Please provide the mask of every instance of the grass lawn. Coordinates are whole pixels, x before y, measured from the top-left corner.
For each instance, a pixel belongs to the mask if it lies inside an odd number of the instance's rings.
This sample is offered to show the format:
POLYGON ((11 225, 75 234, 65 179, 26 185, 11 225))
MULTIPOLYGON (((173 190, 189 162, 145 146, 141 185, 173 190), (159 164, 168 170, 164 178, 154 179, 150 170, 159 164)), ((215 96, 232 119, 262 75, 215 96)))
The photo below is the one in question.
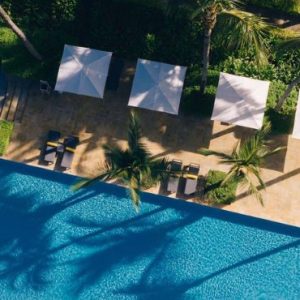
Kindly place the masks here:
POLYGON ((49 39, 49 44, 46 49, 44 38, 35 37, 32 41, 34 45, 41 53, 43 57, 43 62, 40 62, 31 56, 15 34, 10 29, 6 27, 0 22, 0 57, 2 60, 2 65, 5 72, 25 78, 29 78, 38 80, 43 79, 48 80, 51 84, 55 80, 63 47, 59 41, 55 47, 52 45, 54 41, 49 39))
POLYGON ((8 121, 0 120, 0 153, 1 157, 5 152, 8 146, 13 130, 13 123, 8 121))
POLYGON ((15 34, 8 28, 4 27, 0 25, 0 45, 1 43, 0 52, 0 56, 2 59, 2 64, 5 71, 25 78, 29 78, 36 75, 40 72, 41 67, 39 63, 33 59, 21 43, 15 34))

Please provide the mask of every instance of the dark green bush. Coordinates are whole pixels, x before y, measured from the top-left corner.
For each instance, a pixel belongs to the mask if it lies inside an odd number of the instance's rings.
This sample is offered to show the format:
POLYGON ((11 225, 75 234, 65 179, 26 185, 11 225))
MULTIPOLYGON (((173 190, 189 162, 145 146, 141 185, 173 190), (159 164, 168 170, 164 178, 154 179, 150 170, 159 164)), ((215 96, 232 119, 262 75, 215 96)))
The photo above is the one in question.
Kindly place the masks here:
POLYGON ((81 0, 38 0, 40 1, 32 0, 3 0, 3 5, 6 9, 12 16, 17 23, 26 29, 30 32, 29 28, 34 30, 39 27, 42 27, 46 29, 50 30, 54 28, 61 28, 66 23, 74 20, 77 6, 81 0))
POLYGON ((85 15, 80 16, 78 20, 78 37, 80 42, 88 46, 112 51, 126 58, 135 59, 138 57, 157 60, 184 65, 189 65, 194 61, 200 61, 201 49, 201 40, 202 30, 198 23, 192 22, 184 10, 180 11, 176 14, 172 15, 168 15, 165 10, 156 5, 151 6, 142 2, 136 1, 106 0, 100 1, 92 1, 90 7, 84 7, 80 13, 85 15))
POLYGON ((209 70, 207 86, 204 95, 200 95, 201 66, 197 65, 192 65, 188 70, 185 82, 185 86, 183 95, 182 100, 181 109, 183 113, 206 117, 210 117, 212 113, 219 75, 219 72, 215 70, 209 70))
MULTIPOLYGON (((287 87, 287 85, 282 82, 278 81, 272 81, 270 84, 269 92, 268 96, 267 107, 269 109, 274 108, 277 104, 278 98, 283 94, 287 87)), ((291 93, 287 100, 285 102, 281 110, 281 114, 286 115, 291 115, 295 113, 297 103, 298 93, 297 89, 293 89, 291 93)))
POLYGON ((210 170, 208 174, 206 179, 205 190, 206 196, 212 204, 229 204, 234 201, 235 201, 236 196, 236 191, 238 183, 238 182, 233 180, 229 181, 226 185, 222 186, 220 186, 221 183, 224 179, 226 177, 226 173, 221 171, 214 170, 210 170))
POLYGON ((278 99, 284 92, 287 86, 283 83, 279 81, 273 81, 270 85, 267 104, 267 110, 266 110, 264 122, 271 122, 272 132, 283 133, 289 133, 293 126, 298 96, 298 92, 295 88, 291 93, 291 94, 288 98, 279 112, 274 109, 276 106, 278 99))
POLYGON ((273 53, 270 59, 270 63, 264 66, 257 66, 251 58, 242 54, 238 57, 230 56, 218 65, 218 69, 222 71, 230 73, 259 79, 264 80, 275 81, 277 80, 289 84, 291 81, 300 76, 300 49, 298 50, 281 51, 273 53))
POLYGON ((300 4, 299 0, 262 0, 264 1, 258 0, 247 0, 248 5, 249 4, 252 4, 257 6, 269 8, 276 9, 286 12, 291 13, 300 13, 300 4))

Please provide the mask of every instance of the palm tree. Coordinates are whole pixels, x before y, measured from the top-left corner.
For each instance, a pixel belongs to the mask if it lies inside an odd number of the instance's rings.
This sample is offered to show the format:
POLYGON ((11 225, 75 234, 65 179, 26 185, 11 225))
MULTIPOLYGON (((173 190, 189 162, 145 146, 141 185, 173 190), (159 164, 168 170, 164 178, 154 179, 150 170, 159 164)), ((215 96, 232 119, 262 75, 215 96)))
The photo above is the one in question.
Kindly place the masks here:
POLYGON ((181 4, 191 11, 192 18, 197 18, 201 20, 204 25, 204 35, 202 59, 202 71, 200 87, 200 93, 204 93, 207 81, 212 34, 216 26, 219 16, 222 16, 222 43, 224 47, 230 50, 247 50, 251 49, 254 53, 255 59, 257 65, 263 64, 267 62, 268 52, 268 48, 265 39, 266 35, 270 28, 263 20, 263 19, 251 13, 246 12, 238 8, 239 0, 169 0, 169 6, 177 6, 181 4))
POLYGON ((265 139, 270 130, 270 125, 266 125, 262 130, 257 132, 255 136, 249 138, 242 144, 238 143, 234 148, 231 154, 228 154, 207 149, 200 149, 199 153, 207 156, 214 155, 221 158, 221 163, 231 165, 231 167, 225 179, 221 182, 221 186, 226 184, 229 180, 236 180, 243 185, 247 186, 249 194, 252 194, 263 204, 262 196, 258 190, 266 187, 261 177, 261 171, 260 167, 263 165, 265 158, 266 158, 286 148, 287 147, 281 147, 271 150, 267 145, 265 139))
POLYGON ((0 16, 9 28, 17 35, 24 45, 31 55, 37 59, 38 60, 42 60, 42 56, 40 54, 34 47, 25 34, 12 20, 8 14, 3 8, 0 4, 0 16))
MULTIPOLYGON (((298 76, 288 85, 285 91, 282 96, 281 95, 277 101, 276 110, 279 111, 282 107, 284 103, 291 93, 294 88, 300 84, 300 76, 298 76)), ((299 35, 287 40, 280 43, 280 48, 283 49, 300 49, 300 37, 299 35)))
POLYGON ((74 191, 100 181, 104 181, 117 179, 127 186, 134 206, 138 210, 140 203, 140 192, 143 187, 149 187, 149 183, 153 185, 160 181, 167 173, 167 161, 164 157, 159 159, 152 156, 141 141, 141 128, 138 120, 133 111, 130 114, 128 130, 128 148, 124 150, 118 146, 114 146, 104 145, 103 148, 105 153, 106 163, 105 169, 100 174, 94 178, 81 180, 73 186, 74 191))

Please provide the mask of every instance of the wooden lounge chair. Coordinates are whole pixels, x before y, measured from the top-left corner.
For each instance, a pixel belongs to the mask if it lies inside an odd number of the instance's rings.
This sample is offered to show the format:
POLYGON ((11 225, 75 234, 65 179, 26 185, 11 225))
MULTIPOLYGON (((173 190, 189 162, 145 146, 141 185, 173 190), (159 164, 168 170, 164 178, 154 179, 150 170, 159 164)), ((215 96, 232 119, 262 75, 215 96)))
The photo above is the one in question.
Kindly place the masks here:
POLYGON ((187 172, 184 176, 184 177, 186 180, 185 184, 184 193, 186 195, 190 195, 195 193, 196 191, 198 176, 200 170, 200 166, 197 164, 191 164, 187 167, 186 172, 187 172))
POLYGON ((78 137, 72 136, 68 136, 64 141, 64 150, 61 163, 61 167, 65 168, 66 169, 70 169, 72 164, 75 153, 76 148, 79 143, 79 141, 78 137))
POLYGON ((56 158, 56 152, 59 140, 61 135, 60 132, 50 130, 48 133, 48 135, 44 150, 43 159, 46 162, 50 164, 53 164, 56 158))
POLYGON ((167 191, 171 193, 176 193, 178 189, 179 181, 179 176, 175 173, 179 173, 182 169, 182 161, 180 160, 172 160, 169 167, 169 172, 170 170, 171 174, 168 179, 167 191))

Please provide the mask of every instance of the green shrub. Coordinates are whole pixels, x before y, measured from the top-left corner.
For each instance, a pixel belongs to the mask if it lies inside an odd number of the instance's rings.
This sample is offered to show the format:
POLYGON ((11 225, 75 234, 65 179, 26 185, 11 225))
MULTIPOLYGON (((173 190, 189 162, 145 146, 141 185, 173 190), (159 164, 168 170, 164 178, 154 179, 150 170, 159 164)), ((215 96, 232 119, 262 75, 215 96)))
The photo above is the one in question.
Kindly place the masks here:
POLYGON ((4 155, 10 140, 11 135, 12 135, 13 128, 13 124, 14 123, 2 120, 0 122, 0 154, 1 156, 4 155))
MULTIPOLYGON (((278 81, 272 81, 270 84, 269 92, 268 97, 267 106, 268 110, 276 107, 278 98, 286 91, 287 85, 282 82, 278 81)), ((286 101, 285 102, 280 112, 284 115, 291 115, 295 113, 297 103, 298 93, 297 89, 293 89, 290 95, 286 101)))
POLYGON ((210 170, 207 176, 205 187, 206 196, 209 200, 211 202, 214 204, 229 204, 234 201, 235 201, 236 190, 237 188, 238 182, 233 180, 228 182, 227 184, 221 187, 220 185, 226 176, 226 173, 221 171, 214 170, 210 170))
POLYGON ((293 90, 288 98, 279 112, 275 110, 276 105, 279 97, 283 94, 287 87, 285 84, 279 81, 271 82, 268 96, 267 107, 265 115, 264 122, 271 122, 272 131, 273 133, 277 132, 278 133, 289 133, 294 123, 294 117, 296 109, 297 102, 298 96, 298 91, 295 89, 293 90))
POLYGON ((285 12, 292 13, 300 13, 300 4, 299 0, 262 0, 264 1, 258 0, 248 0, 247 3, 250 4, 256 5, 262 7, 277 9, 285 12))
POLYGON ((200 116, 210 117, 212 113, 217 87, 219 75, 219 71, 213 70, 209 70, 208 75, 208 80, 206 89, 204 95, 200 95, 201 66, 197 65, 192 65, 188 70, 185 82, 185 86, 182 100, 181 109, 183 113, 200 116))
POLYGON ((300 76, 300 50, 291 50, 287 51, 279 51, 273 53, 270 59, 270 63, 266 65, 258 67, 254 62, 252 58, 242 54, 238 57, 230 56, 218 65, 219 66, 215 67, 221 71, 230 73, 259 79, 263 80, 276 81, 281 81, 285 83, 285 84, 289 84, 291 81, 300 76))

